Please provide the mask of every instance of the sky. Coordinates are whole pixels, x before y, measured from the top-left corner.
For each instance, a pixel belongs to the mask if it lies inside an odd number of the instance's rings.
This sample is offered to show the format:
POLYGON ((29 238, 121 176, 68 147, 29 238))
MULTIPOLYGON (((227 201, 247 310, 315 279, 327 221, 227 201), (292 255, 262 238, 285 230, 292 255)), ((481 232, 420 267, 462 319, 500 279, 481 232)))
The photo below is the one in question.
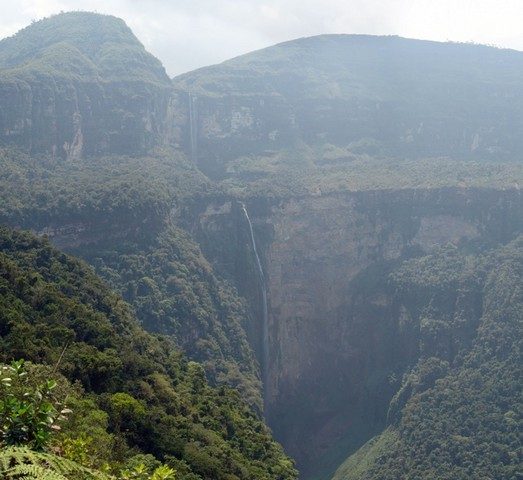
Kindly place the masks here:
POLYGON ((171 76, 225 60, 244 53, 295 38, 327 33, 360 33, 403 36, 411 38, 480 43, 523 50, 523 0, 0 0, 0 38, 11 35, 31 22, 61 11, 84 10, 110 14, 123 18, 149 51, 160 59, 171 76))

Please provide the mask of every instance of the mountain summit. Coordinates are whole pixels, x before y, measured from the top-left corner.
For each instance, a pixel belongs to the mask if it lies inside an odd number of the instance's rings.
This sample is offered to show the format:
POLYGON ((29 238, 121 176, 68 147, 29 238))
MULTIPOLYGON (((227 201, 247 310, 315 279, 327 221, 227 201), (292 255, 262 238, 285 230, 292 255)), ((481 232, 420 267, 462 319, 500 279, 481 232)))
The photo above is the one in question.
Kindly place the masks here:
POLYGON ((37 72, 47 70, 55 75, 62 74, 67 76, 84 75, 96 75, 105 80, 132 80, 153 82, 166 85, 169 81, 161 62, 146 51, 143 46, 123 20, 112 16, 86 12, 69 12, 43 19, 28 26, 13 36, 0 41, 0 69, 18 69, 37 72))

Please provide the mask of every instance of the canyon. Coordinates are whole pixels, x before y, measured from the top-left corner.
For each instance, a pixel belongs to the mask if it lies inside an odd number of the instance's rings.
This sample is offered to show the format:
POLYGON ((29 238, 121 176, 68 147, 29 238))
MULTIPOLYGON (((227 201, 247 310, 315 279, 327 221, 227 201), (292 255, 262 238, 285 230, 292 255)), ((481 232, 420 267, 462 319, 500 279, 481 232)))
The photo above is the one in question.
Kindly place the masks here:
MULTIPOLYGON (((43 20, 37 37, 45 36, 52 21, 57 32, 72 24, 115 33, 89 51, 76 41, 66 50, 77 70, 41 72, 41 63, 52 65, 56 47, 48 43, 35 55, 9 53, 18 44, 27 42, 30 29, 0 43, 0 143, 9 156, 13 147, 51 167, 26 176, 26 189, 36 177, 40 189, 62 192, 83 167, 95 173, 99 159, 118 178, 119 168, 144 171, 153 192, 139 207, 120 210, 84 200, 64 219, 65 204, 37 218, 35 213, 21 214, 24 197, 0 219, 9 225, 33 230, 67 252, 83 257, 143 315, 142 322, 150 331, 172 334, 194 359, 203 363, 218 384, 221 377, 247 395, 297 465, 304 480, 330 479, 342 462, 373 438, 392 427, 410 398, 405 387, 409 374, 429 356, 456 365, 475 337, 482 314, 481 300, 475 297, 465 307, 449 293, 444 318, 464 313, 464 326, 441 333, 444 339, 424 337, 422 309, 438 305, 438 285, 413 300, 390 279, 410 261, 452 250, 471 258, 514 241, 523 231, 522 164, 523 134, 523 53, 487 47, 359 35, 332 35, 295 40, 169 80, 158 61, 149 55, 122 21, 108 17, 76 13, 43 20), (162 306, 170 300, 189 271, 198 271, 198 285, 212 284, 216 318, 167 326, 160 307, 150 316, 139 289, 153 291, 162 306), (145 255, 170 228, 191 245, 191 254, 172 243, 158 262, 175 266, 172 273, 133 276, 133 255, 145 255), (124 36, 120 68, 109 67, 104 51, 124 36), (240 326, 230 320, 219 293, 227 289, 242 319, 240 326), (183 160, 164 170, 147 163, 147 154, 157 159, 172 156, 183 160), (193 190, 179 195, 170 178, 190 179, 193 190), (128 255, 125 266, 113 260, 128 255), (58 171, 64 184, 53 183, 58 171)), ((147 183, 140 177, 134 184, 125 177, 123 190, 108 183, 109 198, 125 190, 129 199, 147 183)))

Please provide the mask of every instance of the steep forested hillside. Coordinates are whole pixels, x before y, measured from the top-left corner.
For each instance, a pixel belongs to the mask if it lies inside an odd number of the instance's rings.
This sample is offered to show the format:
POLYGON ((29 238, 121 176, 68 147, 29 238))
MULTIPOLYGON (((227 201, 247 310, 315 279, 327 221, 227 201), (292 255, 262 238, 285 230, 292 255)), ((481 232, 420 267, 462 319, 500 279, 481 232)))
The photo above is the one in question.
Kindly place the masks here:
POLYGON ((155 241, 146 247, 129 243, 118 248, 96 249, 90 252, 85 249, 81 254, 92 263, 100 274, 133 306, 146 330, 171 335, 191 358, 202 362, 209 377, 214 383, 231 385, 241 392, 243 398, 259 412, 263 411, 258 365, 246 337, 245 329, 248 313, 245 301, 239 298, 236 290, 216 276, 199 248, 185 231, 170 225, 161 232, 155 241))
POLYGON ((87 265, 52 248, 46 240, 38 239, 27 233, 0 228, 0 359, 4 362, 19 358, 50 365, 59 363, 59 371, 72 381, 78 381, 99 407, 109 415, 109 431, 115 436, 114 441, 126 444, 137 452, 150 453, 163 460, 169 459, 179 469, 179 479, 286 479, 295 477, 292 465, 277 444, 272 441, 268 430, 243 402, 237 393, 227 388, 213 388, 206 382, 204 370, 199 364, 187 361, 170 340, 145 333, 134 317, 128 305, 99 280, 87 265), (128 406, 118 411, 119 401, 128 406))
POLYGON ((206 188, 209 195, 214 188, 208 188, 208 181, 178 154, 159 154, 155 157, 134 158, 126 157, 107 157, 76 162, 64 162, 42 157, 35 159, 17 150, 0 149, 0 174, 1 194, 0 219, 5 223, 32 229, 49 235, 70 251, 88 260, 97 270, 135 309, 136 315, 147 330, 170 335, 192 358, 205 364, 210 380, 238 387, 250 404, 262 411, 258 368, 243 329, 249 314, 234 289, 214 275, 212 268, 188 234, 175 226, 170 216, 171 209, 184 198, 201 194, 206 188))
POLYGON ((420 359, 410 372, 405 375, 400 388, 390 404, 388 428, 345 462, 335 475, 335 480, 364 479, 459 479, 482 478, 516 479, 521 473, 521 446, 519 437, 522 427, 521 411, 523 404, 520 381, 522 360, 521 353, 523 298, 523 238, 518 239, 506 246, 485 254, 467 255, 451 249, 430 256, 409 261, 392 274, 391 281, 405 309, 405 316, 420 333, 420 359))

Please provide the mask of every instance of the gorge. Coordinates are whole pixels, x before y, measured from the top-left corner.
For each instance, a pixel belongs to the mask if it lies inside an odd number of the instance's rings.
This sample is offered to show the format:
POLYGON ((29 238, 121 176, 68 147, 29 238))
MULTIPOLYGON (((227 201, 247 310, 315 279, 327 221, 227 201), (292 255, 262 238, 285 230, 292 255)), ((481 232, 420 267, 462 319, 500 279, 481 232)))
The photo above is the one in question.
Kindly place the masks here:
MULTIPOLYGON (((255 417, 264 419, 305 480, 480 478, 518 478, 519 387, 522 297, 523 165, 523 53, 480 46, 361 35, 324 35, 291 41, 171 79, 119 18, 75 11, 45 19, 0 42, 0 223, 47 237, 53 246, 85 260, 109 287, 126 301, 144 330, 168 337, 189 360, 202 365, 211 388, 233 387, 255 417)), ((181 480, 221 478, 296 478, 277 447, 264 445, 267 457, 239 440, 230 421, 224 428, 227 441, 248 458, 234 473, 197 467, 193 447, 157 450, 187 462, 187 472, 177 464, 181 480), (245 470, 267 458, 272 470, 245 470)), ((195 446, 214 444, 210 435, 195 446)))

